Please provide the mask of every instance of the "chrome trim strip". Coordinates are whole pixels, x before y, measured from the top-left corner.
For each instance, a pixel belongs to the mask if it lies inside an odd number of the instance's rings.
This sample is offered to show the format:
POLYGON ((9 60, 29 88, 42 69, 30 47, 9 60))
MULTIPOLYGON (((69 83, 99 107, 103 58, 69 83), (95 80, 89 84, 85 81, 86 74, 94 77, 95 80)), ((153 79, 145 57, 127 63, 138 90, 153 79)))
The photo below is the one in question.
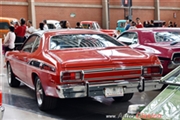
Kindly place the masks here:
POLYGON ((140 70, 141 70, 142 66, 134 66, 136 67, 132 67, 118 68, 112 68, 100 69, 88 70, 84 70, 85 75, 86 73, 90 73, 103 72, 108 72, 112 71, 115 72, 113 71, 127 70, 137 70, 135 69, 140 70))
MULTIPOLYGON (((118 76, 109 76, 103 77, 89 78, 85 78, 85 82, 87 80, 100 80, 111 79, 120 78, 118 79, 123 78, 136 77, 138 77, 142 74, 132 74, 134 75, 130 75, 118 76)), ((129 79, 134 80, 132 78, 129 79)))
POLYGON ((24 82, 20 79, 17 77, 15 77, 16 79, 24 84, 33 90, 35 90, 35 87, 33 87, 24 82))

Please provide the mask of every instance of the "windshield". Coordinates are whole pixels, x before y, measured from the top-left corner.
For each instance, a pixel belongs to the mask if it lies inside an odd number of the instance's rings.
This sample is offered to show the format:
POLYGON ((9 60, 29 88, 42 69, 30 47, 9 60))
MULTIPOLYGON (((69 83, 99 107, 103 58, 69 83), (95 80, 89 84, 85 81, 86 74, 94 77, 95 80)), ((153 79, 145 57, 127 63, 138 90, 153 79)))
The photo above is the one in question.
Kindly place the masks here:
POLYGON ((69 35, 60 35, 51 37, 50 42, 50 48, 51 50, 55 50, 69 48, 89 48, 89 47, 93 48, 104 47, 109 47, 122 46, 124 45, 107 35, 101 34, 71 34, 69 35))
POLYGON ((156 41, 157 42, 169 42, 176 41, 180 41, 180 32, 176 31, 178 32, 170 32, 166 31, 168 32, 156 32, 154 33, 156 41))

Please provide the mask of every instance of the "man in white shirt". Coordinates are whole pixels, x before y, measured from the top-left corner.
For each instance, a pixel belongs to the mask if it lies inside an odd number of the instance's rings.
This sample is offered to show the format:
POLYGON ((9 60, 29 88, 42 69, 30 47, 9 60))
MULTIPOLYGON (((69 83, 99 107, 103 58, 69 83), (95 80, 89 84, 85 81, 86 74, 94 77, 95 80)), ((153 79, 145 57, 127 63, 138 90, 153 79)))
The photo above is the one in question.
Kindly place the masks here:
POLYGON ((15 47, 15 39, 16 37, 14 31, 14 27, 12 26, 10 26, 9 29, 10 30, 5 37, 4 42, 4 44, 3 44, 5 48, 5 53, 8 51, 12 51, 15 47))
POLYGON ((32 34, 32 33, 36 31, 36 30, 32 25, 32 21, 28 20, 27 23, 26 36, 25 34, 26 38, 32 34))
POLYGON ((48 30, 47 20, 43 20, 44 26, 44 30, 48 30))

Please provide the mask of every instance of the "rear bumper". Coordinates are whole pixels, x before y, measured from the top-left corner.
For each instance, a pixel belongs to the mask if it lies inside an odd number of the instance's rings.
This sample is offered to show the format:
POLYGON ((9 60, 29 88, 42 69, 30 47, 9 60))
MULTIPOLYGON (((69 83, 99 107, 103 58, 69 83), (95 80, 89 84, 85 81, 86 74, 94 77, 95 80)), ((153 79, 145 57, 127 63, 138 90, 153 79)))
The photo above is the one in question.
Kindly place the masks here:
POLYGON ((4 119, 3 118, 4 113, 5 109, 3 106, 0 106, 0 120, 4 119))
MULTIPOLYGON (((115 87, 122 87, 124 92, 124 94, 131 93, 139 92, 138 85, 139 87, 140 81, 137 81, 131 82, 123 80, 118 80, 120 81, 116 81, 107 83, 90 83, 86 82, 85 84, 79 85, 81 84, 65 85, 61 85, 57 86, 56 90, 59 97, 60 98, 72 98, 87 97, 100 96, 104 96, 105 94, 105 90, 106 88, 115 87)), ((144 81, 144 87, 143 91, 148 91, 160 89, 162 86, 162 84, 159 84, 159 80, 148 80, 144 81)))

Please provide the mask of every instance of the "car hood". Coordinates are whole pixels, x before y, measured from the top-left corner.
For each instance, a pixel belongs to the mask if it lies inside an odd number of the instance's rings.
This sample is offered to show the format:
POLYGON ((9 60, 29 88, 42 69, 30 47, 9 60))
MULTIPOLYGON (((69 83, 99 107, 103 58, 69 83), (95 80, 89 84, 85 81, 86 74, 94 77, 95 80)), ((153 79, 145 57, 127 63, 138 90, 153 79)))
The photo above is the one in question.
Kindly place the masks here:
POLYGON ((141 65, 145 63, 154 63, 155 59, 156 60, 158 59, 154 56, 151 56, 132 49, 127 47, 118 47, 114 48, 98 49, 77 49, 53 51, 50 52, 52 56, 53 56, 57 59, 62 63, 63 67, 68 67, 93 66, 110 65, 115 64, 117 65, 122 64, 120 65, 126 64, 141 65))

